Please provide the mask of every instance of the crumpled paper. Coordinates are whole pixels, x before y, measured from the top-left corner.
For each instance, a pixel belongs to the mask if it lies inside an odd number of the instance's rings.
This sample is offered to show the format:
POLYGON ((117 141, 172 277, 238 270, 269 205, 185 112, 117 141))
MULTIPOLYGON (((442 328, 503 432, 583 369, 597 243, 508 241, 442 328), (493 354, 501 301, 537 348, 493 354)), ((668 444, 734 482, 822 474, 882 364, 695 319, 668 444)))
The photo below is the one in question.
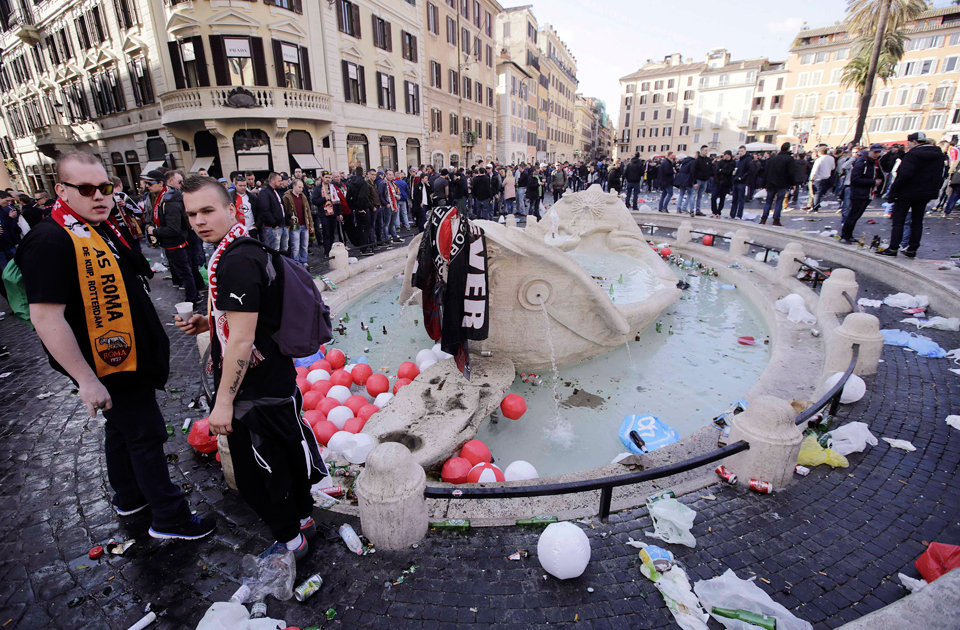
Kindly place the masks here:
POLYGON ((945 422, 950 426, 956 429, 960 430, 960 415, 950 415, 946 417, 945 422))
POLYGON ((884 437, 882 439, 888 443, 889 443, 892 448, 896 448, 904 450, 910 452, 917 450, 909 441, 899 439, 895 439, 884 437))
POLYGON ((861 306, 866 307, 880 307, 884 303, 880 300, 877 300, 865 298, 860 298, 857 303, 861 306))

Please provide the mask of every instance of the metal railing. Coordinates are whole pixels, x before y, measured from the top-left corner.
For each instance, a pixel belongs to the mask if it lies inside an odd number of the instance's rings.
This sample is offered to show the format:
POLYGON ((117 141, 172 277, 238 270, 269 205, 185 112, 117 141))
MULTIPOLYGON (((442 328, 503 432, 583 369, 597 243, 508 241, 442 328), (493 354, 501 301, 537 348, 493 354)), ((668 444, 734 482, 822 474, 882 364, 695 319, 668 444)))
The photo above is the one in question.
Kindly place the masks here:
POLYGON ((858 360, 860 347, 859 344, 852 344, 852 357, 849 365, 838 382, 832 387, 816 402, 810 407, 797 416, 796 425, 800 425, 814 418, 825 406, 830 405, 829 416, 835 416, 838 410, 843 389, 853 372, 858 360))
POLYGON ((745 244, 750 246, 759 248, 764 250, 764 257, 762 262, 768 262, 769 253, 772 251, 779 254, 780 250, 776 248, 754 242, 749 241, 745 241, 745 244))
POLYGON ((800 259, 794 257, 794 261, 800 264, 801 268, 805 268, 811 270, 814 274, 814 278, 812 288, 815 290, 820 282, 830 277, 828 272, 814 265, 811 265, 800 259))

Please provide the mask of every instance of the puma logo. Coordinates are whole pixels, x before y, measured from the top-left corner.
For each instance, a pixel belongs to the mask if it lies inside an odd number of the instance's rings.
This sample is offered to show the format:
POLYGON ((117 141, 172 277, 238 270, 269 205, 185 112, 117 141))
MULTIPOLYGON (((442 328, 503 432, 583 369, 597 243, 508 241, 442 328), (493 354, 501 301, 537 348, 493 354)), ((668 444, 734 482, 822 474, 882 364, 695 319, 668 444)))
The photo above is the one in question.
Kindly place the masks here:
POLYGON ((230 293, 229 297, 236 299, 242 306, 243 304, 242 299, 244 298, 246 294, 245 294, 238 296, 234 293, 230 293))

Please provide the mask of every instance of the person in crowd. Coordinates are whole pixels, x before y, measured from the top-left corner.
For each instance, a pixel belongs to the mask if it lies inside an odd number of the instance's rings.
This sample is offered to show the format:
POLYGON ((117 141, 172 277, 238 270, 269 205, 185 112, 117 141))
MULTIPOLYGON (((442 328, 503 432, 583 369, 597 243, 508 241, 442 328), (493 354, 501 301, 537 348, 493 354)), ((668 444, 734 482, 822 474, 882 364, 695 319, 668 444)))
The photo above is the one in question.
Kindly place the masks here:
POLYGON ((658 207, 659 212, 667 213, 669 203, 674 191, 674 181, 675 167, 673 158, 674 156, 673 152, 669 152, 661 161, 658 168, 658 185, 661 191, 661 194, 658 207))
POLYGON ((881 170, 884 175, 884 182, 883 191, 880 196, 886 198, 893 181, 894 168, 903 155, 903 146, 899 144, 895 144, 891 149, 881 156, 879 163, 881 170))
MULTIPOLYGON (((286 219, 282 201, 281 190, 282 176, 278 173, 273 172, 268 175, 266 183, 260 190, 258 197, 257 204, 260 214, 257 224, 262 226, 261 231, 262 240, 268 247, 281 252, 286 251, 289 247, 289 236, 285 227, 286 219)), ((248 177, 248 191, 250 181, 248 177)))
POLYGON ((44 218, 50 215, 54 202, 46 190, 39 190, 34 193, 33 203, 21 209, 22 215, 32 229, 44 218))
POLYGON ((478 205, 479 218, 486 220, 493 220, 492 193, 492 184, 490 176, 484 170, 480 170, 471 180, 473 195, 478 205))
POLYGON ((248 233, 251 238, 259 239, 260 231, 258 227, 258 219, 259 215, 258 202, 258 197, 250 193, 247 189, 247 179, 241 174, 237 174, 234 180, 234 206, 237 210, 238 216, 238 222, 244 225, 247 229, 248 233))
POLYGON ((860 147, 853 147, 849 152, 845 152, 838 161, 836 173, 837 181, 837 195, 841 202, 840 214, 842 215, 842 220, 845 221, 849 213, 851 205, 850 200, 850 187, 851 172, 853 165, 859 157, 860 153, 860 147))
POLYGON ((757 156, 750 155, 751 159, 745 181, 746 183, 746 192, 745 201, 753 201, 754 196, 761 176, 761 172, 763 164, 757 156))
POLYGON ((553 171, 549 176, 550 186, 553 197, 554 203, 557 203, 562 197, 567 186, 568 180, 566 173, 558 161, 553 171))
POLYGON ((285 193, 282 199, 285 215, 287 219, 286 226, 290 248, 290 258, 306 268, 307 264, 309 242, 314 233, 314 225, 308 199, 304 193, 304 182, 300 179, 294 179, 290 190, 285 193))
MULTIPOLYGON (((609 192, 614 192, 619 197, 622 187, 622 181, 620 164, 618 163, 609 168, 607 172, 606 189, 609 192)), ((634 205, 636 202, 636 197, 634 197, 634 205)), ((629 203, 626 207, 630 208, 629 203)), ((636 185, 639 186, 639 181, 636 185)))
POLYGON ((396 184, 395 174, 393 170, 388 169, 385 173, 384 177, 378 180, 378 193, 386 211, 384 222, 385 226, 384 240, 388 242, 401 243, 404 241, 398 235, 399 222, 400 192, 396 184))
POLYGON ((164 249, 173 277, 180 280, 185 290, 185 300, 202 307, 201 291, 205 291, 206 287, 195 258, 189 248, 189 237, 190 229, 184 210, 180 188, 183 182, 183 175, 178 170, 170 170, 165 175, 165 191, 155 208, 153 224, 148 226, 148 233, 157 239, 159 246, 164 249))
POLYGON ((759 224, 766 224, 771 208, 774 208, 772 225, 778 227, 784 227, 780 221, 781 211, 793 180, 792 172, 793 158, 790 151, 791 147, 789 142, 784 142, 781 146, 778 154, 768 159, 765 165, 765 184, 767 193, 763 213, 759 224))
POLYGON ((141 241, 144 235, 141 223, 139 206, 123 191, 122 180, 115 175, 109 178, 114 187, 114 209, 111 214, 111 219, 118 228, 130 247, 137 252, 141 252, 141 241))
POLYGON ((643 162, 641 161, 639 153, 635 153, 628 164, 626 165, 623 177, 626 183, 625 187, 626 195, 626 205, 629 209, 638 210, 637 200, 645 173, 645 168, 643 162))
POLYGON ((15 257, 22 274, 32 321, 53 367, 76 383, 80 400, 92 418, 103 411, 107 476, 114 493, 110 502, 116 514, 125 517, 150 508, 152 524, 148 534, 154 538, 196 540, 215 531, 216 520, 192 514, 180 488, 171 481, 163 445, 168 438, 164 419, 156 399, 156 390, 165 388, 169 372, 169 341, 145 286, 152 273, 145 257, 130 248, 110 218, 114 206, 113 185, 96 155, 73 151, 59 155, 56 166, 58 199, 48 221, 43 221, 26 236, 15 257), (97 313, 110 323, 97 326, 97 313))
MULTIPOLYGON (((235 478, 240 494, 266 524, 277 541, 265 553, 292 552, 298 561, 309 551, 308 538, 316 535, 317 528, 312 516, 314 504, 310 488, 329 472, 320 456, 318 443, 308 424, 301 418, 302 396, 297 386, 293 361, 283 354, 275 338, 281 323, 284 286, 273 277, 271 254, 247 236, 246 227, 236 222, 236 210, 225 190, 213 178, 193 177, 184 184, 184 199, 191 225, 204 241, 216 247, 210 263, 211 296, 209 317, 194 315, 185 321, 177 316, 174 323, 188 336, 210 331, 216 398, 208 420, 211 434, 227 436, 235 478)), ((295 180, 294 187, 302 192, 303 181, 295 180)))
POLYGON ((830 154, 827 147, 823 145, 819 147, 819 157, 815 160, 811 174, 812 190, 813 196, 809 212, 818 212, 821 207, 821 203, 826 191, 836 165, 834 157, 830 154))
POLYGON ((206 177, 208 176, 208 170, 205 168, 202 168, 198 169, 197 174, 201 176, 206 177))
POLYGON ((882 188, 883 180, 877 163, 883 148, 881 144, 873 144, 863 156, 859 155, 849 170, 849 181, 846 193, 850 200, 850 208, 843 220, 840 243, 847 244, 854 244, 854 238, 853 233, 857 222, 861 218, 871 199, 873 188, 882 188))
POLYGON ((738 149, 738 155, 735 162, 735 168, 733 176, 733 194, 731 202, 730 218, 738 220, 742 219, 744 205, 746 200, 748 181, 752 161, 752 157, 746 150, 745 146, 741 145, 738 149))
POLYGON ((382 233, 383 223, 383 201, 379 194, 379 190, 378 180, 380 179, 379 174, 375 169, 368 169, 365 183, 367 190, 367 194, 371 205, 369 231, 369 241, 375 251, 386 247, 386 235, 382 233))
POLYGON ((439 176, 428 178, 431 188, 431 201, 433 207, 448 205, 448 198, 450 195, 450 183, 449 179, 450 172, 446 169, 441 169, 439 176))
POLYGON ((344 222, 344 212, 349 209, 346 200, 346 188, 341 184, 339 173, 333 174, 324 171, 321 184, 315 187, 312 196, 313 205, 318 208, 318 214, 322 227, 324 259, 328 259, 337 233, 342 231, 342 226, 344 222))
POLYGON ((701 209, 701 200, 707 193, 707 185, 709 181, 713 176, 712 161, 709 155, 709 146, 703 145, 698 152, 694 165, 694 189, 696 192, 696 199, 695 216, 703 216, 701 209))
POLYGON ((412 186, 411 201, 416 230, 418 233, 423 232, 428 211, 429 213, 430 201, 429 186, 425 169, 419 169, 413 180, 412 186))
POLYGON ((505 171, 503 177, 503 194, 506 214, 521 214, 520 208, 517 208, 517 196, 516 192, 517 182, 512 168, 505 171))
POLYGON ((19 226, 13 196, 5 191, 0 191, 0 274, 5 269, 9 261, 13 259, 21 237, 21 230, 19 226))
POLYGON ((679 190, 677 201, 677 210, 678 214, 688 211, 694 217, 693 202, 693 195, 695 158, 691 156, 686 156, 680 161, 674 183, 679 190))
POLYGON ((533 165, 527 181, 526 191, 526 195, 529 205, 529 210, 528 214, 535 217, 539 221, 541 217, 539 209, 544 187, 542 183, 541 175, 539 166, 533 165))
POLYGON ((949 155, 949 141, 944 138, 938 145, 943 155, 943 181, 936 206, 933 211, 936 212, 942 212, 949 197, 951 162, 949 155))
POLYGON ((908 136, 906 153, 902 157, 896 172, 896 177, 889 189, 890 196, 893 200, 892 215, 893 222, 890 243, 887 248, 877 252, 882 255, 896 257, 904 235, 904 226, 907 214, 911 213, 910 236, 903 254, 910 258, 915 258, 922 237, 923 219, 927 204, 938 196, 943 177, 942 166, 943 159, 941 150, 929 142, 924 132, 914 132, 908 136))
POLYGON ((398 202, 399 210, 399 223, 402 229, 406 231, 410 229, 410 217, 412 213, 410 211, 410 188, 409 183, 401 171, 399 176, 395 178, 394 182, 400 194, 400 198, 398 202))
POLYGON ((255 196, 259 196, 260 192, 260 187, 255 175, 255 174, 249 171, 245 171, 243 174, 247 182, 247 189, 248 193, 255 196))
POLYGON ((711 199, 712 211, 714 217, 721 217, 726 197, 731 189, 736 164, 733 160, 733 153, 729 150, 725 150, 722 158, 713 164, 714 172, 714 187, 711 199))
POLYGON ((373 233, 373 212, 375 211, 374 200, 371 196, 369 186, 362 167, 358 165, 349 179, 346 186, 348 195, 347 200, 348 205, 352 209, 356 227, 355 231, 362 256, 369 256, 374 254, 373 247, 375 241, 373 233))

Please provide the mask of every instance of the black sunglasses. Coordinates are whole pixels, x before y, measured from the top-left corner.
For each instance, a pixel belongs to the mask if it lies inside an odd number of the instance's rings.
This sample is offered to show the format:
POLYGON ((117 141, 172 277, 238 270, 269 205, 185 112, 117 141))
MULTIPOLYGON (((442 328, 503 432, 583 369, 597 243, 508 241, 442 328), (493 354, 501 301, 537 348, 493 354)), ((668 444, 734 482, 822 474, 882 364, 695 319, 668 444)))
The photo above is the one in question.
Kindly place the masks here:
POLYGON ((98 185, 86 184, 77 185, 65 182, 59 182, 63 185, 77 189, 80 194, 85 197, 92 197, 98 189, 104 196, 113 194, 115 186, 111 183, 106 183, 98 185))

